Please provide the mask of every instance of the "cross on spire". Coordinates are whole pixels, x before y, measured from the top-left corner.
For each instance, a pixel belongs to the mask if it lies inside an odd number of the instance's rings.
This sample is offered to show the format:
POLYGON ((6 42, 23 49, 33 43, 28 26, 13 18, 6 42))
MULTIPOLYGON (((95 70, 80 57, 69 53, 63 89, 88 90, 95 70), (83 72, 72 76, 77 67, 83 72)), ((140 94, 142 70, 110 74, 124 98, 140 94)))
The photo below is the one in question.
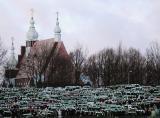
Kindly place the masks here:
POLYGON ((12 53, 14 53, 14 37, 11 37, 12 42, 12 46, 11 51, 12 49, 12 53))
POLYGON ((59 12, 56 12, 57 18, 57 20, 58 22, 59 12))
POLYGON ((57 17, 56 20, 56 26, 54 30, 55 35, 55 39, 58 41, 62 40, 61 39, 61 29, 59 25, 59 14, 60 13, 56 12, 57 17))
POLYGON ((57 21, 56 20, 56 25, 59 26, 59 12, 56 12, 57 17, 56 19, 57 21))
POLYGON ((34 11, 33 7, 30 11, 31 11, 31 14, 30 25, 29 29, 27 33, 27 39, 31 41, 32 40, 34 40, 38 38, 38 34, 35 28, 34 24, 35 24, 33 16, 34 12, 34 11))
POLYGON ((31 17, 33 17, 34 13, 34 9, 33 8, 29 11, 31 11, 31 17))

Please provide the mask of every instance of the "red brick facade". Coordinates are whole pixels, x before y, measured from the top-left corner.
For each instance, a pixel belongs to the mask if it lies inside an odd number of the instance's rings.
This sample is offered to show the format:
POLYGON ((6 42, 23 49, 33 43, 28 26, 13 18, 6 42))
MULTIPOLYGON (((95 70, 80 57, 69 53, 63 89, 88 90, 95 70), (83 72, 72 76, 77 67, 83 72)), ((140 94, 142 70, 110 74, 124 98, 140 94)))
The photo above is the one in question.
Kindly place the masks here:
MULTIPOLYGON (((44 43, 48 46, 51 46, 52 49, 50 55, 47 59, 46 63, 43 65, 41 66, 43 66, 42 71, 45 71, 47 68, 50 61, 51 57, 56 55, 58 54, 64 57, 64 58, 68 57, 68 54, 62 41, 57 42, 56 40, 55 42, 53 38, 50 39, 48 39, 34 42, 34 43, 30 51, 30 53, 34 53, 35 48, 41 48, 41 47, 44 43)), ((30 82, 30 80, 26 74, 26 72, 25 74, 22 70, 22 65, 26 60, 26 54, 25 56, 26 47, 22 46, 21 49, 21 53, 22 54, 18 55, 18 61, 17 68, 19 68, 19 70, 16 77, 15 84, 16 86, 21 87, 29 86, 30 82)), ((31 76, 30 78, 32 78, 31 76)))

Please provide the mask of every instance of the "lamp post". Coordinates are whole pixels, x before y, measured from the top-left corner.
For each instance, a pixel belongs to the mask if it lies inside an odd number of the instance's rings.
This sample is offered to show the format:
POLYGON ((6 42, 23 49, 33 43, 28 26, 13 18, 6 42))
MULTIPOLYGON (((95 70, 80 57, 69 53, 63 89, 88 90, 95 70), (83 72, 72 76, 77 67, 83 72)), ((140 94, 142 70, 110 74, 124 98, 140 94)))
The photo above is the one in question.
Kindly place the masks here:
POLYGON ((131 69, 128 73, 128 84, 130 84, 130 73, 132 73, 131 69))

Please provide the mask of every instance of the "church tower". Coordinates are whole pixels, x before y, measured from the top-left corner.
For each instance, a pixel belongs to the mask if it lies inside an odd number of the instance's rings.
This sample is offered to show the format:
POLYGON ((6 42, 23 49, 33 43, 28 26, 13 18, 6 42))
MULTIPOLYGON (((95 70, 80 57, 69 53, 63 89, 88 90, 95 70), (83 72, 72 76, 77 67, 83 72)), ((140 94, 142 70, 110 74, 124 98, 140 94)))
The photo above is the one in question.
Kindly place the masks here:
POLYGON ((17 66, 17 61, 15 57, 15 55, 14 48, 15 50, 14 45, 14 41, 13 43, 14 39, 13 37, 11 38, 12 42, 11 49, 11 53, 7 64, 5 68, 5 73, 3 83, 6 87, 11 87, 15 86, 15 79, 18 71, 17 66))
POLYGON ((35 28, 34 24, 35 24, 33 16, 33 9, 31 9, 31 13, 30 26, 28 31, 27 34, 26 48, 26 55, 27 57, 30 51, 30 49, 37 40, 38 38, 38 34, 35 28))
POLYGON ((59 25, 59 20, 58 11, 57 13, 56 26, 54 30, 55 38, 56 41, 61 41, 61 29, 59 25))
POLYGON ((8 63, 8 68, 11 69, 15 69, 17 64, 17 61, 15 57, 14 48, 15 50, 14 45, 14 41, 13 43, 14 39, 15 38, 11 37, 12 43, 11 49, 11 53, 8 63))

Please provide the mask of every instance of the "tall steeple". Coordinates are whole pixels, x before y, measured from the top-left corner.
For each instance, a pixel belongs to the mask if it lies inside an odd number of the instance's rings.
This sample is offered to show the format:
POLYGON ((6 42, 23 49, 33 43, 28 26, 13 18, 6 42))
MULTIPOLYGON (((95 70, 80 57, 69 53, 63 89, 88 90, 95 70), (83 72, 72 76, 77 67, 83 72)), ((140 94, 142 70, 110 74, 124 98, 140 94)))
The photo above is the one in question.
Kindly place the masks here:
POLYGON ((29 29, 27 33, 27 39, 28 41, 32 41, 38 39, 38 34, 35 28, 34 24, 35 24, 33 16, 34 11, 35 10, 31 9, 31 14, 30 25, 29 29))
POLYGON ((59 25, 59 15, 58 17, 59 13, 57 11, 56 15, 57 14, 56 22, 56 26, 54 30, 55 36, 55 40, 60 41, 61 39, 61 29, 59 25))
POLYGON ((16 68, 17 61, 15 57, 14 48, 15 50, 14 45, 14 39, 15 38, 11 37, 12 43, 11 49, 11 53, 8 64, 9 68, 12 69, 16 68))
POLYGON ((31 10, 31 14, 30 25, 29 29, 27 33, 26 47, 26 56, 28 56, 30 52, 31 48, 37 40, 38 38, 38 34, 35 28, 34 24, 35 24, 33 16, 33 12, 34 12, 32 8, 31 10))

